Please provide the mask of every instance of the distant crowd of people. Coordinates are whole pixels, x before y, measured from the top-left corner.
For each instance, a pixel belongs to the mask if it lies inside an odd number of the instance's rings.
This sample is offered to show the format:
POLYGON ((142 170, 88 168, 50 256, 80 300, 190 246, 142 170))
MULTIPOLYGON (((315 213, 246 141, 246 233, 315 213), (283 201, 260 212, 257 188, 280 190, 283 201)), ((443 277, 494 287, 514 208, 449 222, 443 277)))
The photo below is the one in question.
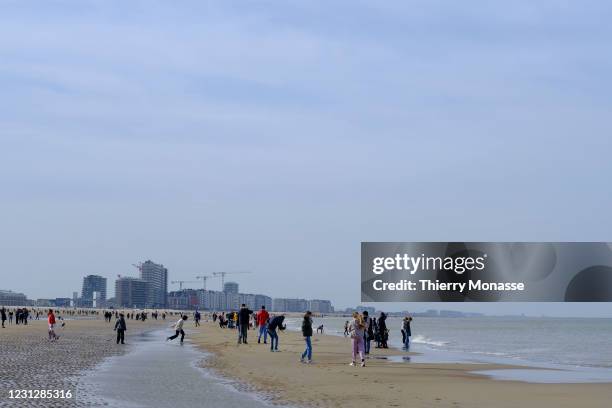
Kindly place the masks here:
MULTIPOLYGON (((270 352, 278 352, 279 342, 278 332, 286 329, 284 313, 271 315, 263 305, 256 313, 250 309, 243 303, 238 311, 214 312, 208 316, 221 328, 235 329, 237 333, 237 344, 248 344, 248 330, 256 329, 258 343, 268 344, 268 336, 270 340, 270 352)), ((375 341, 375 348, 388 349, 389 330, 387 326, 387 315, 382 311, 378 318, 370 317, 367 310, 362 313, 354 312, 351 320, 347 320, 344 325, 344 336, 351 339, 351 365, 365 367, 366 357, 370 354, 371 343, 375 341)), ((145 322, 149 317, 149 312, 143 311, 138 312, 132 311, 125 312, 116 310, 95 310, 63 309, 62 313, 69 316, 90 317, 102 314, 105 321, 111 323, 115 319, 114 326, 117 344, 125 344, 125 334, 127 330, 127 320, 132 320, 145 322)), ((6 328, 7 320, 9 325, 27 325, 30 318, 39 320, 43 313, 40 309, 17 308, 8 310, 2 306, 0 313, 2 328, 6 328)), ((185 337, 184 325, 189 316, 183 312, 169 311, 152 311, 150 315, 151 319, 165 321, 168 315, 178 315, 179 319, 172 325, 174 334, 165 338, 168 342, 180 337, 180 343, 183 344, 185 337)), ((307 364, 312 363, 313 347, 312 343, 313 331, 313 314, 308 310, 303 316, 301 331, 306 346, 299 360, 307 364)), ((62 321, 61 327, 65 326, 63 319, 59 314, 59 310, 47 309, 48 341, 57 341, 60 337, 56 332, 57 320, 62 321)), ((410 346, 412 317, 406 315, 401 324, 403 350, 409 350, 410 346)), ((197 309, 193 314, 194 326, 199 327, 202 316, 197 309)), ((323 324, 317 326, 316 332, 322 334, 324 330, 323 324)))

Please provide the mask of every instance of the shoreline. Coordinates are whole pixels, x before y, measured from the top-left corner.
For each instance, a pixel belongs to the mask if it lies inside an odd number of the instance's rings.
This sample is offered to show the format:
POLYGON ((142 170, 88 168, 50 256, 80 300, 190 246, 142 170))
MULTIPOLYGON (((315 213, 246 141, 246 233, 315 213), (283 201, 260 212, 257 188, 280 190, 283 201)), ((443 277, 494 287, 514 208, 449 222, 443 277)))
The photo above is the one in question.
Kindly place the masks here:
MULTIPOLYGON (((403 350, 401 345, 389 338, 389 350, 394 349, 397 353, 388 357, 389 361, 422 364, 468 364, 473 366, 471 373, 485 376, 497 381, 513 381, 536 384, 608 383, 612 383, 612 367, 603 366, 575 365, 538 361, 533 361, 518 357, 514 358, 502 355, 493 355, 485 353, 475 353, 467 351, 448 350, 431 348, 427 343, 423 343, 413 340, 410 353, 403 350), (490 365, 504 367, 501 369, 489 369, 490 365)), ((289 331, 300 333, 300 327, 290 319, 286 326, 289 331)), ((326 335, 344 338, 340 331, 326 330, 326 335)))
POLYGON ((202 366, 232 381, 248 384, 247 388, 272 398, 272 402, 297 406, 379 407, 413 405, 421 407, 436 406, 461 407, 490 407, 494 402, 497 407, 583 407, 605 407, 612 396, 612 388, 609 383, 547 384, 497 380, 477 371, 493 371, 519 369, 530 369, 522 366, 502 364, 422 363, 399 362, 389 358, 401 354, 415 357, 415 352, 403 352, 392 349, 374 349, 364 368, 347 366, 350 361, 350 345, 348 339, 331 334, 313 336, 313 365, 299 364, 299 357, 305 345, 300 333, 287 330, 280 334, 280 353, 270 353, 267 345, 257 344, 257 332, 249 329, 249 345, 236 345, 237 332, 231 329, 222 329, 209 321, 198 328, 189 327, 188 337, 194 344, 212 355, 200 362, 202 366))

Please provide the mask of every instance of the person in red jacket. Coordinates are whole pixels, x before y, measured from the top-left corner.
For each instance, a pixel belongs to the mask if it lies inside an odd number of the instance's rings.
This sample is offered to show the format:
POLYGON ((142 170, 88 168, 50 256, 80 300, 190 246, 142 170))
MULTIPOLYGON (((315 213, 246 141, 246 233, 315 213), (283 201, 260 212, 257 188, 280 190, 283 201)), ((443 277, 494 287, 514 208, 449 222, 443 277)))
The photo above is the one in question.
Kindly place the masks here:
POLYGON ((269 314, 266 310, 265 305, 261 305, 261 309, 257 314, 257 323, 259 327, 258 343, 262 342, 261 341, 262 333, 264 337, 264 344, 267 344, 267 327, 269 318, 269 314))
POLYGON ((59 336, 57 336, 54 330, 54 329, 56 322, 55 316, 52 309, 49 309, 48 316, 48 332, 49 340, 54 340, 52 341, 59 339, 59 336))

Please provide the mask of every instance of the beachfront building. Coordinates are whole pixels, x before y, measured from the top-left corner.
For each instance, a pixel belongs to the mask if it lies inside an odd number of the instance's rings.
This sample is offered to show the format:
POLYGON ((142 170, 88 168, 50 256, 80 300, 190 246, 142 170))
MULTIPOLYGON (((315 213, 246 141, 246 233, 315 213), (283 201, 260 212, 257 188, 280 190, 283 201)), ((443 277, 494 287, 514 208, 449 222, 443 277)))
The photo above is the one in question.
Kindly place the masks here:
POLYGON ((149 260, 147 260, 139 265, 140 275, 140 279, 148 282, 146 298, 146 307, 155 308, 166 308, 168 303, 168 269, 161 264, 157 264, 149 260))
POLYGON ((239 287, 238 283, 234 282, 225 282, 223 288, 223 292, 233 294, 238 294, 239 292, 239 287))
POLYGON ((309 308, 309 303, 306 299, 286 298, 275 298, 273 301, 273 311, 280 312, 305 312, 309 308))
POLYGON ((195 309, 199 307, 200 299, 199 290, 189 289, 183 289, 178 291, 173 291, 168 294, 168 307, 172 309, 177 309, 181 310, 190 309, 195 309))
POLYGON ((309 310, 314 313, 333 313, 334 310, 331 301, 327 300, 313 299, 309 301, 309 310))
POLYGON ((259 295, 257 294, 253 296, 255 296, 254 303, 254 308, 251 309, 254 310, 259 310, 263 305, 268 310, 272 310, 272 304, 273 302, 271 297, 263 295, 259 295))
POLYGON ((116 303, 117 307, 144 308, 147 301, 148 286, 148 282, 142 279, 130 277, 119 277, 115 283, 115 293, 116 303))
POLYGON ((56 307, 67 308, 72 306, 74 301, 73 299, 69 298, 55 298, 53 301, 54 306, 56 307))
POLYGON ((28 300, 25 294, 6 290, 0 290, 0 305, 5 306, 24 306, 28 305, 28 300))
POLYGON ((257 310, 263 305, 271 311, 272 305, 272 298, 268 296, 260 294, 251 294, 229 293, 218 291, 198 289, 198 290, 189 289, 187 290, 171 292, 168 299, 170 308, 183 309, 196 309, 221 311, 238 310, 243 303, 252 310, 257 310))
POLYGON ((81 295, 80 306, 87 307, 104 307, 107 293, 107 278, 96 275, 88 275, 83 278, 83 282, 81 295))

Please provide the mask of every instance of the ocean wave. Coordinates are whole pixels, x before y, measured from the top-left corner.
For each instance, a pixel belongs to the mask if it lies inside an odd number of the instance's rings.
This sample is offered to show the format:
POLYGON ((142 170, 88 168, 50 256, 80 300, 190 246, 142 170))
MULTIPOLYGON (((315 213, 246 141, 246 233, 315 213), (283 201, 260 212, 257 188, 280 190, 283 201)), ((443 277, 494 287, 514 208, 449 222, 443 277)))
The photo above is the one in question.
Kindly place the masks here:
POLYGON ((412 336, 411 341, 413 343, 430 345, 439 347, 443 347, 449 344, 450 342, 432 340, 422 335, 415 335, 417 336, 412 336))

